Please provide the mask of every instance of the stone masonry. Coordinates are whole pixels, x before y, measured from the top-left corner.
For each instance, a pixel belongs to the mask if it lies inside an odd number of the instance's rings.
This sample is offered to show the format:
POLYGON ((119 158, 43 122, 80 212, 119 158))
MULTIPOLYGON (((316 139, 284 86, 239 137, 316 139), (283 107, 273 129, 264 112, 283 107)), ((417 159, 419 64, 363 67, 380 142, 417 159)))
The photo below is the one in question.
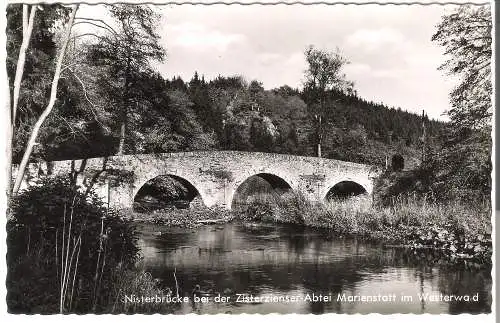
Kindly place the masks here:
POLYGON ((373 179, 379 172, 372 166, 323 158, 267 153, 227 151, 197 151, 176 153, 131 155, 116 156, 78 160, 59 161, 30 164, 21 188, 28 186, 34 178, 62 174, 77 173, 78 182, 87 185, 92 182, 98 195, 113 208, 131 208, 136 194, 147 181, 161 175, 176 175, 189 181, 198 191, 204 204, 209 207, 220 206, 230 209, 234 195, 238 187, 250 176, 261 174, 272 174, 282 179, 293 189, 301 192, 312 201, 323 201, 331 187, 342 181, 352 181, 360 185, 371 195, 373 188, 373 179))

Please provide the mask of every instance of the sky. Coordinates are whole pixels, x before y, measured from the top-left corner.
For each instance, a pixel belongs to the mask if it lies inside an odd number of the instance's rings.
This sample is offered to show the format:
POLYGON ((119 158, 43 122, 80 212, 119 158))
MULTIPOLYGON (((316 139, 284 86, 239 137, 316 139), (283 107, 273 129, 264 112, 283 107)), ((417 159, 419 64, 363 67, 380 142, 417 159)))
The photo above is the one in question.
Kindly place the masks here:
POLYGON ((455 83, 445 72, 437 69, 445 60, 442 47, 430 40, 442 15, 451 11, 453 7, 433 6, 380 6, 376 5, 354 6, 319 6, 212 6, 208 7, 186 6, 171 6, 162 8, 163 17, 161 32, 162 42, 167 50, 167 60, 159 66, 159 71, 166 77, 180 76, 185 80, 190 80, 196 70, 208 80, 220 75, 242 75, 249 81, 256 79, 262 82, 265 88, 269 89, 286 84, 295 87, 302 87, 306 67, 304 50, 310 45, 327 50, 338 49, 350 62, 344 71, 348 79, 354 81, 359 97, 417 113, 424 109, 430 117, 447 120, 443 113, 450 108, 448 95, 455 83))
POLYGON ((158 27, 162 44, 167 50, 167 59, 156 67, 165 78, 180 76, 188 82, 196 71, 208 80, 219 76, 243 75, 248 82, 254 79, 261 81, 267 90, 287 84, 292 87, 302 87, 306 67, 304 51, 311 44, 317 48, 334 51, 337 47, 350 62, 344 70, 348 80, 354 81, 359 96, 368 100, 420 114, 423 108, 431 118, 447 120, 444 114, 450 107, 448 94, 457 82, 437 68, 447 59, 443 54, 443 48, 430 40, 443 14, 452 12, 455 6, 386 6, 374 5, 352 6, 341 5, 329 6, 322 5, 310 6, 229 6, 220 5, 210 6, 172 5, 159 7, 162 14, 162 20, 158 27))

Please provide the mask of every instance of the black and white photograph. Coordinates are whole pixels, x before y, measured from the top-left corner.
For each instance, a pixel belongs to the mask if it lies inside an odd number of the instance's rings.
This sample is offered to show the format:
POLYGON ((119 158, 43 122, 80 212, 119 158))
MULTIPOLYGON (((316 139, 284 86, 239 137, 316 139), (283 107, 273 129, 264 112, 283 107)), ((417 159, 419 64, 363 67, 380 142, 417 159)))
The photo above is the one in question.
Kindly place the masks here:
POLYGON ((486 319, 494 314, 494 265, 492 211, 493 134, 494 2, 476 0, 468 2, 360 2, 199 2, 131 3, 9 2, 5 7, 4 121, 6 220, 6 307, 9 314, 477 314, 486 319))

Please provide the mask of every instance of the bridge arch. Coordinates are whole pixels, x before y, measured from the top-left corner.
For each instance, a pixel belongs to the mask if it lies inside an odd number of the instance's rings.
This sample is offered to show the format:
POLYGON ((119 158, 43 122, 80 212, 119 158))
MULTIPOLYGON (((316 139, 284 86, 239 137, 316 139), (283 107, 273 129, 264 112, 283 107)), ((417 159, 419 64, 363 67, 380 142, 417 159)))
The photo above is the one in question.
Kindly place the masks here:
POLYGON ((199 198, 202 205, 206 207, 206 197, 201 185, 197 181, 192 179, 188 176, 166 172, 162 173, 155 174, 149 174, 144 176, 139 180, 134 183, 134 187, 131 194, 132 204, 138 196, 145 193, 144 189, 149 186, 147 184, 152 182, 163 177, 174 181, 175 182, 174 186, 180 184, 186 190, 184 193, 186 200, 191 203, 194 199, 199 198))
POLYGON ((261 172, 246 176, 235 184, 229 200, 231 210, 239 201, 240 195, 248 194, 253 190, 257 189, 263 192, 269 192, 273 191, 284 192, 288 191, 293 190, 292 186, 291 181, 284 178, 286 176, 281 176, 274 173, 268 172, 261 172), (251 187, 252 183, 255 186, 251 187))
POLYGON ((324 201, 328 201, 337 198, 343 199, 351 197, 365 194, 369 194, 369 190, 364 184, 354 180, 347 179, 345 180, 341 180, 327 187, 326 192, 323 199, 324 201))

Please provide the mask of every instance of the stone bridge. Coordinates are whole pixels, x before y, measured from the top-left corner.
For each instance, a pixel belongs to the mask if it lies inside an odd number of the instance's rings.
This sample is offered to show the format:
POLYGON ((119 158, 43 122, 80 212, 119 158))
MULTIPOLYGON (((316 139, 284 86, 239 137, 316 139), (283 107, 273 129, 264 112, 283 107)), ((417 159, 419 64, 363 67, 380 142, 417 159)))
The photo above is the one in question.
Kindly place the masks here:
POLYGON ((132 208, 135 197, 141 187, 148 181, 158 176, 167 175, 187 181, 196 189, 204 204, 209 207, 218 206, 230 209, 236 191, 241 184, 250 177, 256 175, 267 180, 272 185, 285 185, 292 189, 301 192, 311 201, 324 201, 330 189, 340 182, 353 182, 364 189, 366 193, 371 194, 373 189, 373 178, 379 174, 373 166, 323 158, 267 153, 230 151, 197 151, 191 152, 113 156, 109 157, 36 163, 30 164, 23 181, 23 187, 27 187, 34 178, 49 175, 76 173, 79 183, 86 185, 93 183, 96 193, 114 208, 132 208))

